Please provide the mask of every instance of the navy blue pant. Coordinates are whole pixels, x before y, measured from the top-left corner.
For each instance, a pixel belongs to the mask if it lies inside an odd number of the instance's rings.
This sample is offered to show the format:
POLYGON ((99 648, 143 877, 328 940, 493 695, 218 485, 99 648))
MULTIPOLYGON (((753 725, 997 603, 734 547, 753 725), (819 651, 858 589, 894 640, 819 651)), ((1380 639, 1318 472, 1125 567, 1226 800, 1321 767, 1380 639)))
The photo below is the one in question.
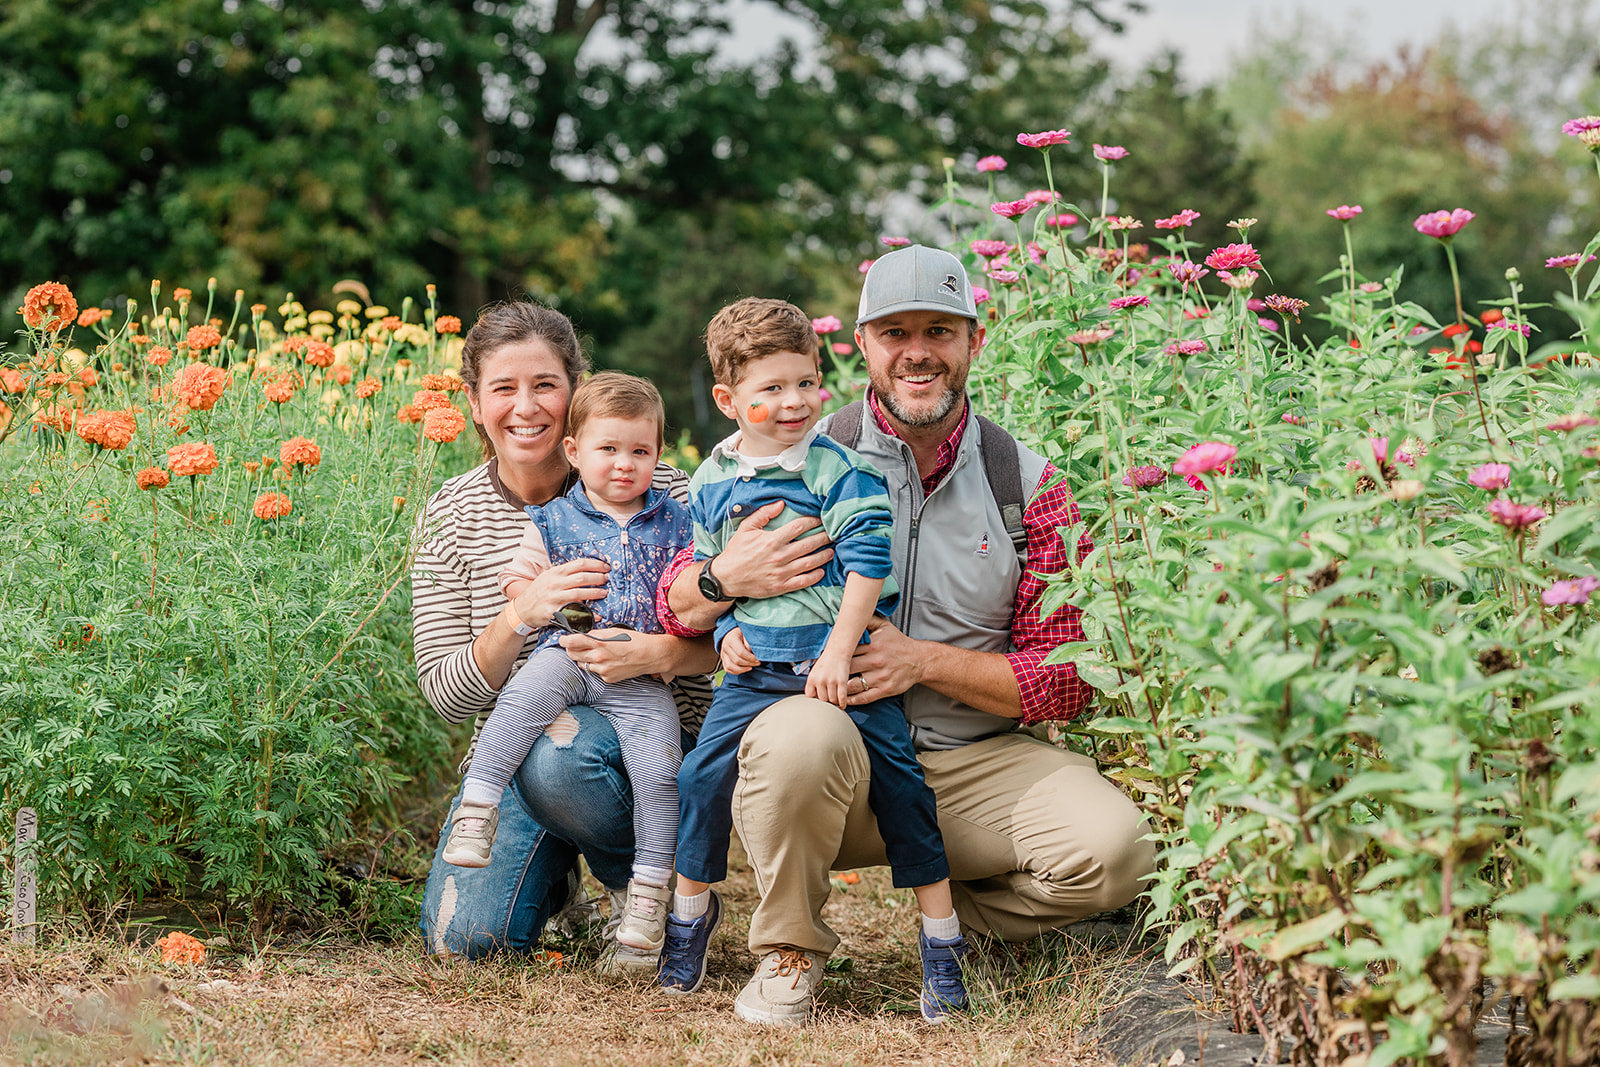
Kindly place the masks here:
MULTIPOLYGON (((806 679, 784 666, 763 665, 741 675, 726 675, 716 692, 694 748, 686 754, 679 772, 680 820, 676 866, 680 874, 697 881, 715 883, 726 878, 728 841, 732 826, 731 801, 738 774, 737 753, 745 729, 761 711, 785 696, 804 693, 806 679)), ((868 802, 877 820, 896 887, 916 887, 935 883, 949 876, 932 790, 927 786, 914 750, 899 696, 847 709, 865 744, 870 768, 868 802)), ((795 811, 793 818, 806 819, 806 811, 795 811)))

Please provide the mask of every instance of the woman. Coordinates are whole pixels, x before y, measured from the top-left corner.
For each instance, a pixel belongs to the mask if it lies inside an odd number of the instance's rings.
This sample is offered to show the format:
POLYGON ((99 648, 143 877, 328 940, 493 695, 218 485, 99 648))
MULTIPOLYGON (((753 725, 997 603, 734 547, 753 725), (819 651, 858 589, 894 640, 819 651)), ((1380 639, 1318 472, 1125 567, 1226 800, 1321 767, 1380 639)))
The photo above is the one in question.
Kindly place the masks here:
MULTIPOLYGON (((570 322, 558 312, 522 301, 486 310, 464 339, 461 374, 487 462, 445 483, 424 509, 422 543, 413 571, 414 646, 421 688, 432 706, 449 721, 483 720, 524 655, 525 637, 515 627, 541 626, 566 604, 604 597, 607 566, 596 560, 578 560, 547 569, 511 602, 501 594, 496 580, 530 523, 524 505, 547 503, 574 484, 561 446, 571 392, 588 366, 570 322)), ((498 835, 491 866, 474 870, 445 864, 437 850, 425 890, 422 925, 430 953, 475 957, 497 950, 532 951, 548 919, 576 900, 575 863, 580 852, 607 887, 626 887, 634 857, 632 799, 616 734, 606 718, 579 706, 556 720, 536 744, 501 800, 498 835)), ((708 642, 634 632, 626 642, 599 642, 614 630, 561 639, 574 660, 609 683, 654 672, 675 675, 674 692, 687 732, 698 726, 711 692, 704 673, 717 659, 708 642)), ((653 976, 658 955, 607 943, 602 970, 653 976)), ((662 463, 653 482, 685 500, 688 479, 662 463)))

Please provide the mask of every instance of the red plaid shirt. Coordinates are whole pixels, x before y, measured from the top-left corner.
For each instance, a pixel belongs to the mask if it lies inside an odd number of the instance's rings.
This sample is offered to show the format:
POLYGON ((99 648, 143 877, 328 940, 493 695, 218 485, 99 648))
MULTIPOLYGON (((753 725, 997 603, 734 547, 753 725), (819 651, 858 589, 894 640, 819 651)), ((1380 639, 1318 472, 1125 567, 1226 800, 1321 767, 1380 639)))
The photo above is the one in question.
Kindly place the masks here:
MULTIPOLYGON (((1020 691, 1020 720, 1023 725, 1074 719, 1089 708, 1094 690, 1079 678, 1073 663, 1048 664, 1044 662, 1059 644, 1085 640, 1080 609, 1067 604, 1047 617, 1040 617, 1040 600, 1047 583, 1044 576, 1065 570, 1071 561, 1061 532, 1081 525, 1078 510, 1058 470, 1048 463, 1023 516, 1027 534, 1028 567, 1019 584, 1013 610, 1011 637, 1015 651, 1006 653, 1020 691)), ((671 612, 666 593, 676 576, 693 563, 692 550, 685 549, 666 569, 657 590, 656 610, 667 634, 692 637, 708 632, 687 627, 671 612)), ((940 445, 933 470, 922 481, 925 494, 931 492, 952 469, 966 424, 963 418, 950 438, 940 445)), ((1076 562, 1081 562, 1094 547, 1085 529, 1080 529, 1076 541, 1076 562)), ((868 406, 882 431, 897 436, 877 405, 876 397, 869 393, 868 406)))

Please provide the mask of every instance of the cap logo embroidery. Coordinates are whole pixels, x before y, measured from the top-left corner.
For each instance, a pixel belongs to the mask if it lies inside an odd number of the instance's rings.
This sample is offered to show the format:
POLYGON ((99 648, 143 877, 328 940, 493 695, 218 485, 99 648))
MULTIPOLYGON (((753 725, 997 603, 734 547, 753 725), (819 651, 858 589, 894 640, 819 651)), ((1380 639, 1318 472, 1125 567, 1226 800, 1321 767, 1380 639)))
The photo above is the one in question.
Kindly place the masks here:
POLYGON ((953 295, 959 295, 959 286, 955 274, 948 274, 939 287, 948 291, 953 295))

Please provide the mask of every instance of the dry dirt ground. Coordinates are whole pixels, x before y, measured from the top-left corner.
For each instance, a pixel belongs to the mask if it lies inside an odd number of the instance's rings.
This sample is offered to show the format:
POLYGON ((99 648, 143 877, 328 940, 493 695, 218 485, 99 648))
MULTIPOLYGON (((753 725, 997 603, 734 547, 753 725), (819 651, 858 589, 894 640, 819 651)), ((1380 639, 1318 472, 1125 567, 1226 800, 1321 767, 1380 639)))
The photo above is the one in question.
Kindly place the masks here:
POLYGON ((972 983, 974 1011, 942 1028, 923 1023, 917 1013, 914 907, 910 892, 893 890, 885 870, 861 871, 859 883, 837 881, 826 917, 844 939, 830 966, 814 1025, 796 1031, 741 1023, 730 1010, 754 963, 744 947, 754 882, 736 854, 733 874, 722 888, 728 916, 713 942, 706 985, 692 998, 671 998, 654 987, 607 983, 592 973, 593 945, 569 943, 560 959, 451 963, 427 958, 416 935, 388 944, 299 936, 253 945, 214 939, 201 965, 163 964, 151 942, 165 931, 194 924, 159 921, 93 937, 47 936, 38 947, 0 944, 0 1064, 548 1064, 575 1065, 656 1064, 1109 1064, 1094 1030, 1103 1006, 1116 1004, 1149 966, 1154 951, 1125 937, 1108 939, 1082 928, 1029 945, 1006 973, 988 969, 972 983))

